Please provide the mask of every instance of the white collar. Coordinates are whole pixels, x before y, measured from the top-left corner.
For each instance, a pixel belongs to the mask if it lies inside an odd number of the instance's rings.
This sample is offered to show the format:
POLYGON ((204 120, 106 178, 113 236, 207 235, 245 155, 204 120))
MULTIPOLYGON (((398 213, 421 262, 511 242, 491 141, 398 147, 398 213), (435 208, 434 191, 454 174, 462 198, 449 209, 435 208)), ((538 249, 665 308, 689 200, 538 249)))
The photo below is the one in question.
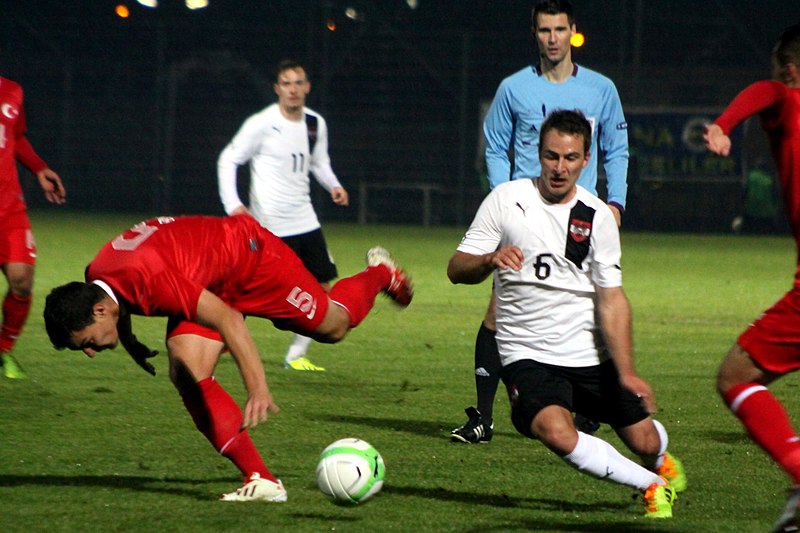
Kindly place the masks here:
POLYGON ((101 287, 116 304, 119 304, 118 300, 110 286, 104 282, 98 279, 93 281, 92 283, 101 287))

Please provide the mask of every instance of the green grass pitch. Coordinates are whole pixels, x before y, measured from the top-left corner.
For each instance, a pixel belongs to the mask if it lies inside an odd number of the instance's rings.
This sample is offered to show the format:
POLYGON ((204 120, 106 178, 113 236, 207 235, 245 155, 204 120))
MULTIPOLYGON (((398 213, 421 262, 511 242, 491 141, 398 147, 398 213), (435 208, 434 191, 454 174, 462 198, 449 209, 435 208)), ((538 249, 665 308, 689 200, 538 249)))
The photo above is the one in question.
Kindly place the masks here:
MULTIPOLYGON (((31 378, 16 383, 0 378, 0 530, 5 532, 56 531, 329 532, 476 532, 567 531, 759 532, 768 530, 782 507, 788 479, 748 438, 714 393, 714 377, 718 362, 744 327, 791 286, 796 253, 791 238, 622 233, 625 289, 632 303, 638 368, 656 389, 660 419, 670 431, 671 449, 686 465, 690 488, 678 498, 672 521, 646 521, 632 490, 578 474, 538 443, 517 435, 510 423, 505 392, 497 394, 495 439, 488 445, 472 446, 450 443, 449 431, 464 421, 463 408, 474 403, 473 342, 490 293, 490 285, 452 286, 445 277, 446 264, 464 229, 326 224, 325 232, 342 276, 361 270, 364 250, 377 243, 386 246, 413 276, 417 292, 412 306, 401 312, 381 296, 368 319, 338 345, 313 345, 312 360, 328 368, 326 374, 284 371, 281 360, 291 337, 260 318, 247 320, 260 348, 271 390, 282 411, 251 432, 269 467, 284 481, 290 496, 286 504, 241 504, 216 502, 218 495, 240 485, 239 471, 217 454, 193 426, 167 376, 163 342, 164 319, 133 319, 138 338, 163 352, 153 360, 159 375, 149 377, 120 349, 89 359, 80 353, 55 351, 49 345, 41 319, 44 298, 51 288, 82 276, 83 268, 105 241, 143 217, 132 215, 92 215, 51 210, 32 214, 39 250, 34 308, 15 354, 31 378), (381 493, 360 507, 340 507, 329 502, 315 487, 314 472, 319 452, 333 440, 353 436, 368 440, 386 460, 386 482, 381 493)), ((218 366, 217 378, 241 404, 245 395, 235 366, 228 356, 218 366)), ((796 376, 787 377, 772 388, 792 413, 800 413, 796 376)), ((597 434, 623 449, 617 437, 605 426, 597 434)))

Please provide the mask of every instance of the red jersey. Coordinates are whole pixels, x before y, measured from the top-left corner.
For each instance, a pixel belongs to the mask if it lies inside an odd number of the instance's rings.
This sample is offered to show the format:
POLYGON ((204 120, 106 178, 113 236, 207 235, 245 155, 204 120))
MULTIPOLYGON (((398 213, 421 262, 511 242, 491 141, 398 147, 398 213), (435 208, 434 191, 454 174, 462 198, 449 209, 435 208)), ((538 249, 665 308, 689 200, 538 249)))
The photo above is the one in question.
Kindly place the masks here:
POLYGON ((28 141, 25 137, 26 125, 23 103, 23 91, 19 84, 11 80, 0 77, 0 218, 14 215, 23 219, 27 224, 26 208, 17 172, 16 161, 20 162, 33 173, 47 168, 46 163, 37 155, 28 141))
POLYGON ((768 136, 773 157, 776 163, 783 192, 786 212, 796 241, 800 247, 800 89, 791 87, 776 81, 760 81, 749 86, 738 95, 715 122, 727 136, 734 127, 752 115, 759 114, 762 126, 768 136))
POLYGON ((99 280, 107 284, 130 313, 148 316, 167 316, 195 322, 197 305, 202 290, 206 289, 243 314, 272 319, 280 327, 298 327, 305 331, 314 331, 324 317, 328 305, 327 294, 290 248, 251 217, 242 215, 222 218, 206 216, 164 217, 145 221, 128 230, 105 245, 87 268, 85 277, 87 282, 99 280))

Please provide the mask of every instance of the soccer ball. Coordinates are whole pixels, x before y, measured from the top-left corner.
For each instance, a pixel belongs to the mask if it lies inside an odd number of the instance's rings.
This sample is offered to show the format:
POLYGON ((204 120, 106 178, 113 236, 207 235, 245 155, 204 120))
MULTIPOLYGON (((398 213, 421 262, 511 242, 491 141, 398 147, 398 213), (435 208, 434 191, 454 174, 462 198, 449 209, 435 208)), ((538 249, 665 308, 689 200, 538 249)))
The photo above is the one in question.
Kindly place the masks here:
POLYGON ((316 478, 319 489, 336 503, 362 503, 380 491, 383 484, 385 469, 384 462, 379 452, 367 442, 357 438, 344 438, 336 441, 325 448, 322 452, 316 470, 316 478))

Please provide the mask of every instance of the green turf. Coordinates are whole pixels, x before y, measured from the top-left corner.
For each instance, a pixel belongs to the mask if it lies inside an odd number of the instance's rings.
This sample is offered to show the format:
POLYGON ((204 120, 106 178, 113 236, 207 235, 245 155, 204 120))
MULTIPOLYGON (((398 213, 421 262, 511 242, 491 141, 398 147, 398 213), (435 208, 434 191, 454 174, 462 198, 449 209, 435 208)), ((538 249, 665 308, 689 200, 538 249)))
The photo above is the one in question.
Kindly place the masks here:
MULTIPOLYGON (((625 289, 633 304, 639 370, 654 385, 660 409, 658 416, 670 433, 672 451, 684 461, 690 488, 679 498, 672 521, 646 521, 632 490, 580 475, 538 444, 514 433, 504 392, 497 397, 495 437, 490 445, 470 446, 449 443, 448 431, 464 421, 463 408, 474 403, 472 364, 473 342, 491 287, 449 285, 444 266, 462 235, 462 229, 385 226, 326 225, 326 234, 342 275, 361 270, 364 250, 378 242, 388 247, 413 276, 418 291, 410 308, 400 312, 382 297, 369 318, 340 345, 314 346, 312 360, 328 368, 327 373, 297 373, 282 369, 282 356, 291 336, 262 320, 248 320, 261 351, 271 389, 282 410, 253 432, 254 441, 290 493, 286 504, 223 504, 215 498, 239 485, 238 470, 218 455, 195 429, 167 377, 164 354, 153 360, 159 375, 151 378, 118 349, 91 360, 78 353, 53 351, 46 340, 41 317, 44 297, 52 287, 82 276, 83 268, 103 242, 142 217, 131 215, 95 216, 47 212, 32 216, 40 251, 34 308, 15 354, 31 378, 23 382, 0 381, 0 531, 157 531, 440 532, 595 531, 742 532, 766 531, 782 508, 787 479, 753 443, 715 395, 713 379, 718 362, 742 328, 791 286, 795 252, 790 238, 645 234, 623 234, 625 289), (360 507, 333 506, 314 486, 314 469, 320 451, 333 440, 350 436, 362 437, 381 451, 386 462, 386 484, 380 494, 360 507)), ((134 319, 138 338, 162 350, 164 319, 134 319)), ((245 396, 234 363, 225 357, 218 368, 218 380, 241 402, 245 396)), ((791 412, 800 412, 796 378, 790 376, 773 388, 791 412)), ((618 439, 605 427, 597 434, 620 447, 618 439)))

